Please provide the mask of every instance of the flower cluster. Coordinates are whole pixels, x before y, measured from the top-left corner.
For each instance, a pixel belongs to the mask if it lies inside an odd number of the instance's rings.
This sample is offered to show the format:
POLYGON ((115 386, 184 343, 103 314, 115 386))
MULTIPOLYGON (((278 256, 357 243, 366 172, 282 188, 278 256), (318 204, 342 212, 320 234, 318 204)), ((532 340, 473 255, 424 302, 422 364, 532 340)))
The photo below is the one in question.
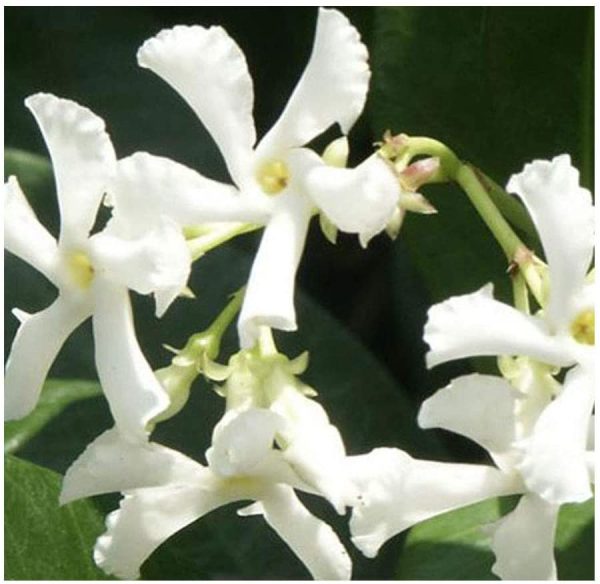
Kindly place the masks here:
POLYGON ((444 163, 434 156, 412 162, 407 137, 386 135, 379 151, 354 168, 348 168, 348 132, 364 108, 370 76, 367 51, 355 29, 339 11, 320 9, 311 57, 279 120, 258 143, 253 118, 253 87, 243 52, 221 27, 175 26, 146 41, 138 51, 138 63, 166 81, 189 105, 212 136, 224 158, 233 184, 216 182, 179 163, 141 151, 118 160, 102 120, 78 103, 41 93, 25 100, 42 132, 52 160, 61 217, 58 241, 39 222, 14 176, 5 185, 5 248, 40 271, 59 291, 51 306, 33 316, 15 310, 20 323, 5 370, 5 420, 20 419, 34 410, 50 367, 70 333, 92 316, 97 372, 115 424, 90 444, 65 474, 60 503, 110 492, 123 493, 119 509, 110 514, 93 553, 96 562, 108 574, 135 579, 144 561, 168 537, 220 506, 245 501, 238 515, 261 515, 317 579, 349 579, 351 559, 334 530, 305 507, 296 491, 324 497, 341 516, 350 508, 352 541, 369 558, 392 536, 432 516, 491 497, 521 493, 518 507, 489 530, 501 578, 554 578, 553 540, 559 506, 591 498, 594 314, 589 268, 593 252, 593 209, 590 193, 581 187, 567 156, 532 163, 509 181, 508 190, 519 195, 537 225, 548 266, 536 259, 538 312, 531 314, 527 291, 516 309, 493 299, 490 285, 471 295, 452 298, 432 308, 425 331, 429 365, 477 355, 498 355, 501 377, 475 374, 458 378, 424 402, 418 418, 422 428, 444 428, 474 440, 489 452, 495 466, 418 461, 399 449, 383 448, 361 456, 348 456, 341 436, 310 388, 298 379, 309 363, 306 353, 291 361, 276 349, 271 330, 293 331, 297 328, 294 300, 295 279, 311 218, 318 216, 325 235, 334 241, 338 231, 357 234, 363 247, 382 230, 395 237, 407 211, 432 214, 436 210, 416 189, 446 177, 444 163), (264 228, 247 284, 204 333, 194 334, 168 367, 153 372, 138 344, 128 292, 154 295, 157 317, 161 317, 178 297, 185 295, 192 266, 204 253, 239 234, 264 228), (200 373, 217 384, 225 405, 202 464, 151 440, 153 428, 185 407, 192 383, 200 373), (239 351, 224 365, 217 362, 221 335, 238 311, 239 351), (337 123, 344 134, 319 155, 305 145, 337 123), (110 220, 97 228, 100 205, 110 208, 110 220))
POLYGON ((363 483, 361 504, 354 510, 351 525, 354 543, 367 555, 372 557, 388 538, 427 518, 493 497, 510 494, 523 494, 516 508, 488 529, 496 559, 492 571, 503 579, 526 580, 556 579, 554 540, 558 512, 561 504, 583 502, 591 497, 593 480, 594 334, 593 282, 588 271, 592 259, 594 242, 594 210, 590 193, 579 186, 579 177, 568 156, 560 156, 551 161, 535 161, 510 180, 507 189, 520 197, 535 222, 549 267, 539 312, 530 316, 527 300, 521 310, 494 300, 491 284, 472 294, 452 298, 430 308, 424 336, 430 348, 426 358, 430 366, 465 357, 498 356, 501 376, 475 374, 459 377, 424 402, 417 419, 422 428, 441 428, 467 437, 487 450, 495 466, 444 463, 414 459, 401 450, 379 449, 365 456, 374 471, 363 483), (556 377, 567 368, 562 383, 556 377))

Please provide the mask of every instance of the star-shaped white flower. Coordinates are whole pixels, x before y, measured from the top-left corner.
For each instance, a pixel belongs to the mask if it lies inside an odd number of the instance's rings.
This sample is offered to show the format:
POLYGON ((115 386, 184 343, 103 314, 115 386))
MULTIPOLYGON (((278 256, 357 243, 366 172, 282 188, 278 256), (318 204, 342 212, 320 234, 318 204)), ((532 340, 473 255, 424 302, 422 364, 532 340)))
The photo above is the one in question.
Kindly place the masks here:
POLYGON ((127 579, 138 578, 140 565, 156 548, 173 534, 216 508, 240 501, 252 501, 251 506, 237 510, 240 516, 260 514, 302 561, 315 579, 350 579, 351 561, 345 549, 332 529, 308 511, 295 494, 294 488, 315 494, 321 494, 301 479, 279 450, 273 448, 276 433, 285 422, 281 416, 267 409, 251 408, 240 411, 229 410, 214 430, 212 444, 206 455, 209 465, 204 466, 178 452, 152 442, 132 444, 123 440, 115 429, 106 432, 93 442, 72 466, 65 476, 61 498, 63 504, 82 497, 115 491, 124 493, 120 508, 106 517, 107 532, 97 540, 94 555, 97 564, 108 573, 127 579))
POLYGON ((58 241, 41 225, 21 190, 15 177, 11 177, 5 187, 5 248, 30 264, 47 277, 58 289, 58 297, 48 308, 33 315, 16 312, 21 322, 6 366, 5 389, 5 420, 17 419, 29 414, 36 405, 45 378, 62 345, 73 330, 92 315, 97 371, 116 422, 123 434, 133 439, 146 438, 146 424, 168 405, 168 399, 142 354, 136 339, 127 288, 146 294, 155 292, 158 312, 162 312, 186 282, 189 269, 189 253, 179 235, 179 227, 164 216, 150 225, 144 234, 135 239, 118 233, 112 220, 102 232, 90 236, 102 198, 114 177, 116 162, 115 154, 102 120, 87 109, 73 102, 47 94, 38 94, 26 99, 26 105, 34 115, 43 134, 52 159, 61 218, 60 235, 58 241))
POLYGON ((236 44, 221 27, 181 26, 163 31, 143 44, 138 53, 138 62, 167 81, 190 105, 217 143, 236 188, 205 179, 197 173, 168 160, 139 153, 124 162, 133 188, 158 201, 166 199, 183 212, 178 215, 184 224, 220 221, 240 221, 267 225, 253 265, 239 322, 241 346, 249 349, 257 339, 259 326, 264 325, 288 331, 297 329, 293 298, 295 274, 301 258, 310 219, 317 209, 340 230, 359 234, 363 244, 387 226, 396 208, 399 190, 395 176, 383 160, 373 156, 353 170, 326 165, 318 155, 302 146, 337 122, 346 134, 364 108, 370 74, 366 50, 357 32, 340 12, 320 8, 312 56, 280 119, 256 146, 256 133, 253 118, 253 86, 244 55, 236 44))
POLYGON ((567 379, 583 379, 575 385, 583 387, 581 391, 568 391, 570 385, 565 383, 563 393, 549 406, 539 422, 538 432, 530 439, 528 454, 522 470, 528 486, 545 498, 558 504, 586 499, 590 494, 583 467, 584 447, 580 439, 581 422, 587 420, 593 409, 595 320, 593 286, 586 277, 594 252, 594 210, 590 192, 579 186, 578 173, 570 164, 569 156, 563 155, 550 161, 536 161, 525 166, 523 172, 512 177, 507 190, 517 192, 529 210, 540 236, 549 268, 549 283, 547 306, 535 316, 530 316, 510 306, 492 299, 491 284, 473 294, 451 298, 431 308, 424 337, 430 348, 426 358, 429 366, 455 359, 483 355, 524 356, 558 367, 576 366, 567 379), (554 472, 563 468, 571 468, 575 461, 579 461, 579 472, 554 472), (555 428, 564 428, 564 436, 558 433, 555 428), (576 453, 576 443, 581 449, 576 453))
POLYGON ((496 466, 447 463, 417 460, 398 449, 378 449, 367 455, 348 460, 354 466, 363 500, 354 510, 351 522, 353 541, 367 556, 372 557, 387 539, 422 521, 443 513, 493 497, 520 493, 524 494, 516 508, 496 523, 486 527, 496 559, 492 571, 507 580, 532 580, 555 579, 554 543, 556 523, 561 502, 568 502, 558 497, 565 482, 578 487, 578 494, 570 489, 568 501, 583 501, 591 496, 590 483, 594 475, 590 463, 593 445, 587 443, 591 422, 590 409, 585 414, 576 404, 579 392, 591 397, 594 389, 586 386, 587 379, 578 367, 568 373, 562 392, 545 367, 519 358, 512 366, 513 385, 503 378, 476 374, 458 378, 423 403, 419 416, 419 424, 424 428, 441 428, 464 436, 476 442, 488 451, 496 466), (531 442, 537 445, 535 468, 547 467, 540 485, 531 485, 531 442), (556 478, 555 491, 548 490, 548 476, 556 478), (571 435, 572 415, 578 425, 575 435, 571 435), (555 391, 561 392, 554 401, 549 401, 555 391))

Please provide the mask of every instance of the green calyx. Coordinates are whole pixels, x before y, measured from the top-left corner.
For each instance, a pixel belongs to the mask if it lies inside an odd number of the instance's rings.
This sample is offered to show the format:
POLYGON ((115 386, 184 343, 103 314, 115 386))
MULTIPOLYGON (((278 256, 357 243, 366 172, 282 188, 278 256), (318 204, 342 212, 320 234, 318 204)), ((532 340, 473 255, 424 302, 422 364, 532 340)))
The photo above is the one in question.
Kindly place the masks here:
POLYGON ((272 340, 270 329, 265 327, 260 340, 253 349, 241 350, 230 358, 227 365, 221 365, 205 358, 204 375, 216 381, 226 381, 223 385, 216 388, 217 393, 226 399, 228 409, 247 407, 268 408, 279 396, 282 389, 293 387, 304 395, 315 396, 316 392, 296 378, 305 371, 308 365, 308 351, 292 359, 278 352, 272 340))
POLYGON ((242 288, 232 296, 230 301, 209 327, 205 331, 192 335, 182 349, 168 348, 175 353, 170 365, 154 372, 170 398, 170 404, 166 410, 160 414, 153 420, 153 424, 169 419, 178 413, 187 402, 192 384, 199 375, 204 372, 207 363, 213 363, 218 356, 223 335, 239 311, 244 297, 245 288, 242 288))

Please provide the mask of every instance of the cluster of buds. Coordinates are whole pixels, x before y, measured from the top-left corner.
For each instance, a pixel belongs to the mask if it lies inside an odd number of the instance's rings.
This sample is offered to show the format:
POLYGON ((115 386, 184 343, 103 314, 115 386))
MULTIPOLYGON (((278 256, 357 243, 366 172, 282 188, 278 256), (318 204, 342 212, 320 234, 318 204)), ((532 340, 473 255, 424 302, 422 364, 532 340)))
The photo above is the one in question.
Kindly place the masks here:
POLYGON ((411 141, 410 137, 403 133, 394 135, 388 130, 384 133, 383 141, 375 144, 378 149, 377 154, 389 163, 397 179, 400 189, 398 204, 386 228, 386 232, 392 240, 397 238, 407 212, 428 215, 437 213, 436 209, 419 190, 425 185, 446 180, 441 170, 440 159, 436 157, 427 157, 412 162, 411 141))

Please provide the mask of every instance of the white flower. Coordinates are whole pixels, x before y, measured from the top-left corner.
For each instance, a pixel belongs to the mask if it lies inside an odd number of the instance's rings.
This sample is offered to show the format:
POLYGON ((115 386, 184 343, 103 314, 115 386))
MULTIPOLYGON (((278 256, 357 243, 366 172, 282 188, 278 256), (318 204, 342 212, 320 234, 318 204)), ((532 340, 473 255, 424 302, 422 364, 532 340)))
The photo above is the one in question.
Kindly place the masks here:
POLYGON ((585 428, 594 404, 594 318, 593 284, 585 279, 593 255, 594 235, 594 210, 590 192, 578 186, 578 172, 572 167, 568 156, 559 156, 551 162, 539 161, 526 165, 522 173, 511 178, 507 189, 518 192, 529 210, 539 232, 549 268, 549 286, 547 304, 537 316, 530 316, 492 298, 490 285, 473 294, 452 298, 431 308, 424 337, 430 348, 426 362, 431 366, 454 359, 479 355, 524 356, 552 365, 562 367, 576 365, 569 373, 562 392, 546 409, 537 422, 538 427, 529 440, 528 453, 522 471, 528 487, 544 498, 557 504, 583 500, 591 495, 583 469, 585 442, 581 437, 582 423, 585 428), (573 464, 578 465, 579 471, 574 473, 573 464), (578 391, 569 389, 573 386, 583 388, 578 391))
POLYGON ((212 445, 205 455, 210 465, 206 467, 175 451, 152 442, 132 444, 123 440, 115 429, 106 432, 93 442, 72 466, 65 476, 61 498, 63 504, 82 497, 121 490, 124 495, 119 509, 106 517, 107 532, 97 540, 94 553, 95 562, 107 573, 126 579, 138 578, 140 565, 156 548, 173 534, 216 508, 239 501, 253 501, 250 506, 237 510, 240 516, 260 514, 302 561, 315 579, 350 579, 351 561, 345 549, 332 529, 308 511, 295 494, 294 488, 319 494, 298 476, 279 450, 273 448, 275 435, 282 422, 280 416, 266 409, 250 408, 243 411, 229 411, 214 430, 212 445))
POLYGON ((425 339, 431 349, 426 357, 429 367, 451 360, 469 356, 488 355, 522 355, 562 367, 578 363, 592 367, 594 354, 594 307, 593 284, 586 280, 594 249, 594 209, 590 192, 579 186, 579 173, 571 166, 569 156, 563 155, 550 161, 536 161, 525 166, 523 172, 512 177, 507 188, 520 196, 533 219, 541 239, 549 270, 549 289, 547 303, 540 315, 532 317, 493 299, 491 284, 474 293, 452 298, 431 308, 425 330, 425 339))
POLYGON ((585 447, 592 413, 573 406, 578 393, 593 394, 579 368, 573 369, 567 376, 564 387, 557 400, 549 401, 558 385, 545 368, 520 358, 512 364, 513 386, 500 377, 475 374, 458 378, 424 402, 419 415, 419 424, 425 428, 441 428, 463 435, 476 442, 488 451, 497 468, 484 465, 445 463, 417 460, 397 449, 378 449, 367 455, 350 459, 362 490, 362 503, 354 509, 351 524, 353 542, 368 556, 374 556, 386 540, 415 524, 440 514, 493 497, 520 493, 524 494, 517 507, 495 524, 486 527, 496 559, 492 572, 504 579, 528 580, 555 579, 554 545, 555 529, 561 498, 555 496, 568 486, 569 501, 582 501, 591 496, 589 459, 594 455, 585 447), (533 464, 542 475, 531 485, 531 454, 542 457, 533 464), (572 434, 570 415, 576 416, 577 430, 572 434), (548 490, 549 479, 556 479, 555 491, 548 490), (532 443, 536 444, 540 451, 532 454, 532 443))
POLYGON ((36 405, 45 378, 59 350, 72 331, 92 315, 97 371, 116 422, 123 433, 130 438, 146 438, 146 424, 168 405, 168 399, 142 354, 136 339, 128 293, 128 287, 144 294, 155 292, 161 313, 174 297, 174 291, 186 284, 189 261, 187 249, 177 238, 179 227, 166 218, 160 218, 136 239, 120 237, 111 221, 103 232, 90 236, 102 198, 114 176, 116 161, 114 151, 101 119, 76 103, 47 94, 37 94, 26 100, 42 131, 52 159, 61 218, 60 234, 58 242, 39 222, 21 190, 15 177, 11 177, 5 187, 5 247, 44 274, 58 288, 58 297, 47 309, 32 315, 16 312, 21 323, 12 346, 6 369, 5 386, 5 419, 17 419, 29 414, 36 405))
POLYGON ((347 460, 345 448, 338 429, 332 425, 327 414, 321 405, 312 398, 317 392, 302 383, 295 377, 306 369, 309 360, 306 353, 291 361, 278 352, 265 355, 254 349, 241 351, 232 357, 227 367, 206 363, 205 373, 209 378, 227 382, 217 390, 226 398, 227 415, 236 415, 252 408, 261 408, 277 416, 280 421, 275 431, 275 441, 284 459, 305 482, 328 499, 341 515, 347 507, 356 503, 358 493, 349 479, 346 466, 347 460))
POLYGON ((337 122, 344 133, 348 132, 363 109, 370 75, 366 50, 357 32, 339 11, 320 9, 313 51, 308 64, 281 117, 257 145, 253 116, 253 87, 244 55, 236 44, 221 27, 181 26, 163 31, 143 44, 138 53, 138 62, 164 79, 186 100, 211 134, 222 153, 233 181, 238 189, 210 181, 178 164, 146 154, 138 154, 123 163, 136 188, 147 197, 166 201, 182 211, 178 218, 185 224, 220 221, 240 221, 267 225, 253 266, 239 322, 239 330, 242 347, 250 348, 257 338, 260 324, 291 331, 297 329, 293 298, 295 275, 302 253, 310 220, 316 209, 342 231, 360 234, 363 245, 388 224, 398 202, 398 183, 384 161, 374 156, 353 170, 326 165, 318 155, 302 146, 337 122))

